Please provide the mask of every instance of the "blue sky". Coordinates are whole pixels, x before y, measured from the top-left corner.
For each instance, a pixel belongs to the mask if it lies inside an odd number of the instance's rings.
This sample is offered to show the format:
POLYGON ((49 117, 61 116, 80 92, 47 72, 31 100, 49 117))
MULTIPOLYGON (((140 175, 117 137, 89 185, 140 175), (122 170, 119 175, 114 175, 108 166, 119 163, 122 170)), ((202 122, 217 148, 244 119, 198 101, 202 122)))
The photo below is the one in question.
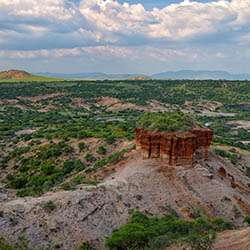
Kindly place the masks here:
POLYGON ((250 73, 250 0, 217 0, 209 1, 195 0, 157 0, 153 1, 147 0, 141 1, 130 0, 126 1, 118 0, 26 0, 19 1, 12 0, 0 0, 0 70, 15 68, 23 69, 33 72, 62 72, 66 73, 83 72, 132 73, 144 73, 149 74, 163 71, 187 69, 202 70, 226 70, 232 72, 250 73))
MULTIPOLYGON (((122 3, 127 2, 131 4, 141 3, 146 7, 144 8, 151 9, 156 7, 157 8, 161 8, 166 6, 167 5, 174 3, 179 3, 183 1, 181 0, 153 0, 155 1, 151 0, 142 0, 144 1, 136 0, 130 0, 126 1, 120 0, 121 1, 118 1, 122 3)), ((198 2, 209 2, 209 0, 201 0, 198 2)))

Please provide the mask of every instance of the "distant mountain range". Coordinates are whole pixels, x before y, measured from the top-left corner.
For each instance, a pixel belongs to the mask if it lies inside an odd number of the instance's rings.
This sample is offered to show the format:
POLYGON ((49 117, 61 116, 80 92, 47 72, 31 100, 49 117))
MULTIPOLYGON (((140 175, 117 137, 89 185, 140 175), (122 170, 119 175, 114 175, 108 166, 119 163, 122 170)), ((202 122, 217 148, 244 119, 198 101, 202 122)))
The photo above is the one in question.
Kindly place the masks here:
POLYGON ((78 73, 74 74, 60 73, 41 73, 31 74, 25 71, 15 70, 9 70, 0 72, 0 81, 40 81, 44 80, 51 81, 72 79, 81 80, 79 79, 88 80, 130 80, 140 80, 159 79, 163 80, 168 79, 172 79, 176 80, 178 79, 203 80, 207 79, 216 80, 222 79, 227 80, 250 80, 250 74, 232 74, 225 71, 199 71, 189 70, 173 71, 169 71, 151 75, 135 74, 108 74, 99 72, 87 73, 78 73))
POLYGON ((148 79, 149 77, 145 75, 135 74, 108 74, 99 72, 81 73, 70 74, 64 73, 51 73, 45 72, 47 73, 36 73, 36 75, 44 76, 49 77, 59 78, 68 79, 76 79, 95 80, 103 80, 107 79, 112 80, 118 80, 135 79, 137 78, 148 79))
POLYGON ((184 70, 179 71, 169 71, 155 74, 151 75, 133 74, 108 74, 99 72, 83 73, 70 74, 56 73, 37 73, 36 75, 44 76, 49 77, 69 79, 76 79, 99 80, 106 80, 104 79, 115 80, 138 79, 140 80, 151 79, 184 79, 203 80, 208 79, 217 80, 221 79, 230 80, 250 80, 250 74, 232 74, 228 72, 224 71, 206 71, 184 70))
POLYGON ((224 71, 202 71, 186 70, 183 70, 179 71, 171 71, 155 74, 151 76, 154 79, 186 79, 201 80, 210 79, 217 80, 221 79, 230 80, 250 80, 250 74, 232 74, 228 72, 224 71))

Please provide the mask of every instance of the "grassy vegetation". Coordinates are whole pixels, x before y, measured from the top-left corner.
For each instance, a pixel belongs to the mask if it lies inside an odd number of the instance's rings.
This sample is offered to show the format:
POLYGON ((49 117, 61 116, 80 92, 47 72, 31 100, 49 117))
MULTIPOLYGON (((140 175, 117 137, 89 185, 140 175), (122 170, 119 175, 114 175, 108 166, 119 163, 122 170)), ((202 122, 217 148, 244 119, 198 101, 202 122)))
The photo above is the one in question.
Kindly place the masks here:
MULTIPOLYGON (((58 183, 62 182, 65 177, 74 171, 77 172, 81 171, 85 169, 85 165, 81 161, 77 160, 67 160, 63 161, 59 159, 59 157, 70 154, 73 150, 70 146, 63 142, 55 143, 48 144, 44 146, 40 146, 32 152, 33 156, 26 157, 21 154, 19 157, 19 163, 15 174, 11 174, 7 176, 7 183, 8 187, 13 188, 18 190, 17 194, 20 196, 35 195, 41 194, 49 190, 58 183)), ((13 156, 13 153, 9 154, 13 156)), ((9 156, 6 157, 9 159, 9 156)))
POLYGON ((239 158, 238 154, 226 151, 221 149, 215 148, 214 151, 217 155, 222 156, 224 158, 229 159, 227 160, 231 161, 231 163, 235 165, 238 162, 239 158))
POLYGON ((245 220, 244 220, 250 227, 250 215, 246 216, 245 220))
POLYGON ((109 249, 116 250, 125 250, 129 249, 144 250, 157 250, 164 249, 169 246, 175 244, 181 245, 185 247, 188 246, 192 249, 196 249, 203 250, 210 249, 214 242, 216 236, 216 232, 232 228, 232 225, 220 218, 210 219, 203 216, 193 220, 184 220, 173 215, 157 216, 148 216, 139 212, 132 213, 132 215, 128 223, 124 225, 119 229, 114 231, 110 237, 106 239, 106 245, 109 249))
MULTIPOLYGON (((138 124, 148 129, 161 131, 188 130, 192 125, 194 119, 203 125, 209 123, 214 133, 214 144, 224 144, 250 150, 250 146, 241 142, 250 140, 250 132, 243 128, 236 130, 227 122, 237 120, 250 121, 250 83, 245 81, 158 81, 154 80, 142 81, 73 81, 45 82, 43 78, 37 78, 36 84, 27 82, 17 82, 1 83, 0 88, 0 114, 0 168, 12 173, 4 180, 6 186, 17 190, 17 194, 21 196, 34 195, 39 195, 60 185, 65 185, 65 189, 75 188, 79 183, 94 183, 95 179, 90 181, 84 173, 90 171, 96 171, 101 168, 114 163, 122 159, 124 152, 117 148, 119 141, 134 139, 134 131, 138 119, 138 124), (153 100, 169 105, 176 110, 181 110, 185 105, 185 101, 192 101, 196 103, 203 101, 215 101, 223 103, 217 111, 234 113, 235 117, 214 117, 202 116, 198 113, 192 118, 180 112, 151 114, 136 110, 127 110, 111 112, 105 107, 97 104, 96 99, 103 96, 108 96, 144 106, 153 100), (34 101, 26 98, 33 96, 44 96, 57 93, 62 95, 51 98, 34 101), (89 138, 97 138, 100 142, 94 150, 91 149, 91 142, 87 143, 89 138), (87 106, 75 105, 75 98, 82 100, 87 106), (74 179, 79 173, 83 173, 81 180, 74 179), (31 129, 35 132, 29 133, 24 132, 31 129)), ((237 156, 233 153, 216 152, 237 164, 237 156)), ((249 169, 246 174, 250 176, 249 169)))
POLYGON ((34 82, 32 83, 36 82, 38 83, 45 82, 55 82, 62 81, 62 79, 58 78, 47 77, 41 76, 32 75, 32 76, 26 78, 20 79, 0 79, 0 84, 3 83, 25 83, 34 82))
POLYGON ((181 112, 165 112, 163 113, 146 113, 141 116, 138 121, 137 125, 142 128, 153 131, 187 131, 191 129, 194 123, 193 119, 188 115, 181 112))

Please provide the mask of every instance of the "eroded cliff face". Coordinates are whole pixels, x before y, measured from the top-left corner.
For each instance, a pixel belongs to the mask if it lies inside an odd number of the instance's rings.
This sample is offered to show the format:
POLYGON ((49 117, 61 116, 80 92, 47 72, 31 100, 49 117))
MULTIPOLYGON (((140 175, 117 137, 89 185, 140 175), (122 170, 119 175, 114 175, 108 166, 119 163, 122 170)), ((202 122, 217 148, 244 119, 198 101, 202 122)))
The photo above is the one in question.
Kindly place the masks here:
POLYGON ((208 155, 208 150, 211 144, 212 138, 212 130, 205 128, 195 128, 190 131, 186 132, 153 132, 138 128, 136 130, 136 141, 137 149, 141 150, 143 159, 156 158, 161 159, 165 161, 170 165, 192 165, 194 157, 196 156, 200 158, 207 159, 208 155))

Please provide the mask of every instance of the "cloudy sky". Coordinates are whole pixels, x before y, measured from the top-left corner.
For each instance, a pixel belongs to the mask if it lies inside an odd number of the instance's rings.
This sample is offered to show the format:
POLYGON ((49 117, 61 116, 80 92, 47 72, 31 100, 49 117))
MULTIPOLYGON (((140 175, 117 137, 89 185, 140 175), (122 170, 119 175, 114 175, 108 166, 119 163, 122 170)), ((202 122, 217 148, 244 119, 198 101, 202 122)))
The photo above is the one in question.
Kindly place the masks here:
POLYGON ((12 68, 24 69, 33 72, 62 72, 66 73, 83 72, 132 73, 154 73, 163 71, 187 69, 202 70, 225 70, 235 73, 250 73, 250 0, 125 0, 0 0, 0 70, 12 68))

